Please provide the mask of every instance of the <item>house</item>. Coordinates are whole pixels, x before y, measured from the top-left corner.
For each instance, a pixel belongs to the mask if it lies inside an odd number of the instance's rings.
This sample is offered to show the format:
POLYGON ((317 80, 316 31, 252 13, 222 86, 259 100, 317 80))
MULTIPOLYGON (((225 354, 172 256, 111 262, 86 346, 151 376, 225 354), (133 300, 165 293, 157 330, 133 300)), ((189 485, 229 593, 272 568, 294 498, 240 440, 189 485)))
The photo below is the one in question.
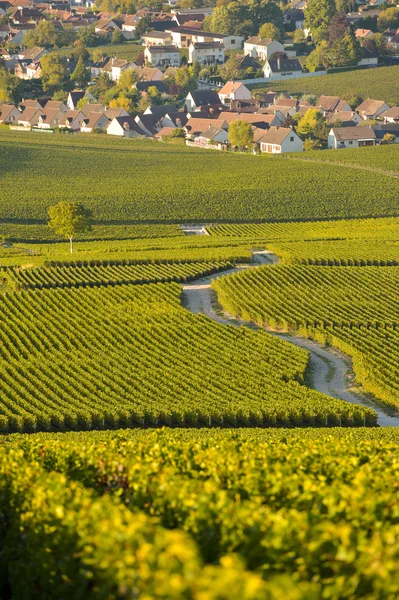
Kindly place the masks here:
POLYGON ((292 116, 298 112, 299 103, 297 99, 289 98, 275 98, 274 102, 273 107, 285 112, 283 114, 292 116))
POLYGON ((45 107, 42 114, 39 116, 38 121, 36 126, 40 129, 50 129, 54 128, 59 127, 60 122, 64 115, 62 111, 56 108, 53 109, 45 107))
POLYGON ((131 138, 143 136, 143 132, 140 128, 135 121, 132 116, 128 115, 118 116, 113 118, 107 127, 107 134, 112 135, 116 135, 122 137, 126 137, 131 138))
POLYGON ((96 130, 102 130, 106 129, 109 124, 109 120, 104 113, 98 112, 91 112, 86 116, 81 123, 81 127, 80 131, 83 133, 90 133, 96 130))
POLYGON ((222 42, 194 42, 189 47, 189 62, 192 64, 197 61, 201 64, 224 64, 224 52, 225 48, 222 42))
POLYGON ((173 134, 175 128, 173 127, 162 127, 159 132, 155 134, 155 138, 160 141, 165 141, 165 138, 171 138, 173 134))
POLYGON ((141 81, 161 81, 165 79, 165 76, 159 68, 153 67, 143 66, 145 67, 137 67, 134 69, 138 76, 141 81))
POLYGON ((376 119, 380 115, 385 112, 391 107, 383 101, 368 99, 362 103, 355 109, 358 113, 364 120, 371 119, 376 119))
POLYGON ((259 37, 260 36, 251 37, 244 42, 244 54, 252 57, 252 58, 264 61, 269 58, 270 58, 273 53, 278 52, 284 52, 284 45, 279 42, 275 40, 268 39, 259 37))
POLYGON ((172 112, 176 112, 178 107, 174 104, 167 104, 169 105, 164 104, 166 105, 151 105, 144 111, 143 115, 151 114, 155 117, 160 118, 160 117, 164 117, 167 113, 172 112))
POLYGON ((316 101, 316 106, 322 110, 324 117, 329 113, 345 111, 351 111, 351 108, 347 102, 342 100, 337 96, 320 96, 317 102, 316 101))
POLYGON ((143 115, 137 115, 134 120, 142 132, 142 136, 143 135, 150 137, 154 137, 161 129, 160 120, 157 116, 151 114, 143 115))
POLYGON ((292 129, 284 127, 273 127, 275 126, 269 128, 264 135, 258 142, 260 147, 260 151, 262 152, 274 154, 279 154, 287 152, 303 152, 303 143, 300 137, 292 129))
POLYGON ((2 104, 0 107, 0 124, 16 124, 18 121, 21 113, 14 105, 8 104, 2 104))
POLYGON ((370 30, 368 29, 361 29, 359 28, 355 30, 355 37, 358 39, 366 39, 370 37, 375 34, 370 30))
POLYGON ((18 61, 14 69, 14 75, 20 79, 26 80, 39 79, 41 78, 41 66, 40 61, 27 64, 21 61, 18 61))
POLYGON ((158 90, 160 94, 167 93, 168 93, 169 89, 168 84, 163 81, 138 81, 135 85, 136 89, 143 93, 147 93, 150 87, 154 87, 158 90))
POLYGON ((301 75, 303 71, 302 66, 298 58, 291 59, 277 58, 275 59, 267 59, 264 68, 264 77, 267 78, 280 79, 297 77, 301 75))
POLYGON ((90 73, 93 78, 98 77, 103 71, 108 62, 108 59, 103 59, 101 60, 91 64, 89 68, 90 69, 90 73))
POLYGON ((158 45, 172 45, 172 39, 171 34, 164 31, 160 31, 152 30, 141 37, 143 44, 147 46, 158 45))
POLYGON ((167 32, 171 34, 173 44, 180 48, 190 47, 191 44, 196 43, 207 43, 218 42, 223 45, 225 50, 236 50, 241 48, 244 38, 240 36, 202 31, 195 28, 191 29, 187 27, 180 27, 167 30, 167 32))
POLYGON ((194 139, 195 143, 200 146, 202 145, 215 144, 226 144, 228 141, 228 134, 225 129, 219 128, 214 125, 210 125, 209 127, 194 139))
POLYGON ((232 101, 247 100, 251 99, 252 94, 250 90, 241 82, 229 81, 219 90, 218 95, 221 103, 224 104, 230 105, 232 101))
POLYGON ((160 121, 161 126, 164 127, 181 128, 185 126, 188 120, 187 115, 183 112, 169 112, 161 118, 160 121))
POLYGON ((160 45, 155 46, 147 46, 144 52, 146 62, 151 64, 156 67, 160 67, 173 66, 178 67, 180 64, 180 55, 179 51, 176 47, 171 45, 166 46, 160 45))
POLYGON ((218 117, 218 119, 224 120, 230 125, 234 121, 244 121, 256 127, 264 130, 268 129, 272 126, 279 126, 281 122, 279 118, 274 114, 267 114, 245 113, 221 112, 218 117))
POLYGON ((69 92, 67 100, 67 107, 71 110, 76 110, 78 102, 84 98, 87 98, 88 102, 96 102, 96 98, 89 92, 87 92, 80 90, 74 90, 69 92))
POLYGON ((133 62, 123 59, 118 59, 114 58, 116 59, 111 59, 111 71, 110 76, 113 81, 119 81, 122 72, 128 69, 134 69, 137 65, 133 62))
POLYGON ((188 93, 185 102, 185 107, 188 112, 195 111, 198 107, 202 106, 211 105, 221 105, 219 97, 216 91, 212 90, 196 90, 188 93))
POLYGON ((399 143, 399 123, 394 124, 381 124, 373 125, 372 128, 376 135, 377 143, 383 143, 385 135, 389 134, 395 136, 395 143, 399 143))
POLYGON ((117 22, 112 19, 103 18, 103 19, 98 20, 95 24, 95 33, 97 33, 109 36, 115 29, 121 30, 121 28, 117 22))
POLYGON ((358 66, 370 66, 372 65, 377 66, 379 61, 378 56, 371 51, 367 48, 361 45, 360 50, 360 59, 357 63, 358 66))
POLYGON ((68 110, 67 106, 61 101, 48 100, 45 104, 45 110, 52 109, 56 109, 62 111, 60 112, 66 113, 68 110))
POLYGON ((38 108, 31 108, 29 107, 24 109, 22 113, 18 119, 18 124, 25 127, 29 127, 36 126, 39 120, 39 117, 44 114, 42 109, 38 108))
POLYGON ((350 111, 342 111, 331 113, 327 113, 325 116, 326 120, 329 124, 334 125, 337 121, 342 124, 339 126, 346 127, 354 127, 363 121, 357 112, 349 110, 350 111))
POLYGON ((395 106, 393 107, 392 107, 388 110, 380 114, 378 118, 383 120, 385 124, 390 123, 399 123, 399 107, 395 106))
POLYGON ((214 127, 218 129, 224 129, 227 133, 228 127, 228 123, 223 119, 212 119, 196 118, 190 117, 184 127, 187 135, 194 139, 206 131, 211 127, 214 127))
POLYGON ((18 55, 18 59, 28 64, 33 62, 37 62, 45 55, 49 53, 45 48, 37 47, 33 47, 33 48, 25 50, 18 55))
POLYGON ((329 133, 328 140, 328 148, 347 148, 367 146, 373 146, 376 142, 376 135, 372 128, 367 126, 357 126, 355 127, 346 127, 332 128, 329 133))
POLYGON ((81 111, 75 110, 68 110, 61 118, 59 124, 59 129, 68 129, 72 131, 80 131, 82 122, 86 117, 81 111))

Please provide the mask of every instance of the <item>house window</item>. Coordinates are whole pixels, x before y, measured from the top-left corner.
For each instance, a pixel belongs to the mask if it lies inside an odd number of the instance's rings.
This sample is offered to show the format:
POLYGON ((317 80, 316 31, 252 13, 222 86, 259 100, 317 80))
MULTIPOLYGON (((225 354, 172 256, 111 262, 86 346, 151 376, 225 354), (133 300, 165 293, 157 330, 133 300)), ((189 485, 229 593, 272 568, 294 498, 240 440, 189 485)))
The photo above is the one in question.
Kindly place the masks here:
POLYGON ((353 141, 349 141, 348 143, 349 145, 353 145, 353 141))
POLYGON ((292 135, 290 138, 290 142, 294 142, 294 138, 292 135))
POLYGON ((231 44, 235 44, 236 42, 235 38, 234 40, 233 38, 231 41, 231 44))

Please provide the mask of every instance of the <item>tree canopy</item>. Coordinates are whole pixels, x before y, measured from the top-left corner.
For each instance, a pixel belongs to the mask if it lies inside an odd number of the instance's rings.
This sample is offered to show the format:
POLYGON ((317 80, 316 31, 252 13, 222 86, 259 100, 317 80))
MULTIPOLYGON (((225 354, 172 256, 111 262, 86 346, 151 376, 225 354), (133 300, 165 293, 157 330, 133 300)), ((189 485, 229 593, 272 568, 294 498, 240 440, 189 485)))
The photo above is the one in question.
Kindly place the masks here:
POLYGON ((49 216, 48 226, 58 234, 70 241, 70 251, 72 254, 73 248, 73 240, 77 234, 86 232, 91 229, 92 214, 90 210, 85 208, 83 204, 72 202, 61 201, 56 205, 50 207, 48 212, 49 216))
POLYGON ((228 133, 229 141, 232 146, 239 147, 249 147, 253 140, 253 130, 251 125, 245 121, 235 120, 230 123, 228 133))

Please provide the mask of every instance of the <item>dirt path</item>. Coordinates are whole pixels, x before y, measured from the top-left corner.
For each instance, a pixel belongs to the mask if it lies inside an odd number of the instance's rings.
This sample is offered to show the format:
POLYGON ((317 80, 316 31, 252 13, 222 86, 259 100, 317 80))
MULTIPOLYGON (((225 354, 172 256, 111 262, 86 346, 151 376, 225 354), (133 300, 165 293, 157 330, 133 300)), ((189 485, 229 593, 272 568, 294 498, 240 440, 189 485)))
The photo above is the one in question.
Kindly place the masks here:
MULTIPOLYGON (((307 349, 310 354, 310 361, 306 379, 306 385, 329 396, 371 408, 377 413, 379 426, 399 426, 399 416, 381 404, 371 396, 361 391, 355 383, 355 379, 350 358, 335 349, 323 346, 313 341, 292 333, 267 332, 297 346, 307 349)), ((195 314, 201 313, 223 325, 244 326, 254 329, 260 329, 257 325, 235 318, 223 312, 222 307, 218 304, 216 294, 211 287, 211 280, 229 274, 236 273, 244 269, 253 268, 262 264, 272 264, 277 262, 277 257, 268 251, 254 252, 253 265, 240 265, 217 275, 209 276, 183 286, 182 305, 195 314)))

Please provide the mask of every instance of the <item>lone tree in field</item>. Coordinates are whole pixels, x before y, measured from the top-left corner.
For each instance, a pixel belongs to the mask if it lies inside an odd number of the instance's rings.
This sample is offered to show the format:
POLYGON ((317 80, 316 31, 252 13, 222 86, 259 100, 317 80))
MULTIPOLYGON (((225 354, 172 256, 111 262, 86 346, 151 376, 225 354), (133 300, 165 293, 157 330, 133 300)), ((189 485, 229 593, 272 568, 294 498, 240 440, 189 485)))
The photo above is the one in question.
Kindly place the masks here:
POLYGON ((48 226, 58 234, 70 241, 70 252, 73 253, 73 239, 80 233, 91 230, 92 212, 79 203, 62 201, 56 205, 50 207, 48 212, 49 216, 48 226))
POLYGON ((229 140, 231 145, 239 147, 245 147, 249 148, 253 140, 253 131, 252 126, 248 123, 244 121, 236 120, 231 123, 229 127, 228 134, 229 140))

